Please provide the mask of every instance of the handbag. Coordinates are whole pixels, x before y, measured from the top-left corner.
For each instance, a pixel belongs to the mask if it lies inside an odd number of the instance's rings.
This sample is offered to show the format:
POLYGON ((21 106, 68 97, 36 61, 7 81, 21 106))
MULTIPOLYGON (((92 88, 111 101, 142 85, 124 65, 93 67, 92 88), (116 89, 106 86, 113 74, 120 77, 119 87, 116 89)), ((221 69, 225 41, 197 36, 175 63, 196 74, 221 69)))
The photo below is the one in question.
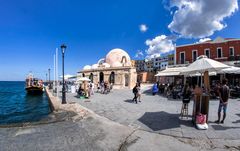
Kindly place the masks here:
POLYGON ((205 124, 206 122, 206 115, 199 113, 201 114, 196 115, 196 124, 205 124))

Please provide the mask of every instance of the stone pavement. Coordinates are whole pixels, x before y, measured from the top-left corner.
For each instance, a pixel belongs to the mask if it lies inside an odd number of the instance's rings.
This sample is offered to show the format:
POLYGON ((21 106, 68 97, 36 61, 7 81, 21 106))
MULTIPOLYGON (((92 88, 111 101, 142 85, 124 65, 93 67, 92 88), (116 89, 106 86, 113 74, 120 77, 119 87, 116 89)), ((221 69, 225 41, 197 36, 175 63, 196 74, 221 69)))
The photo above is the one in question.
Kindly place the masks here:
MULTIPOLYGON (((206 131, 200 131, 195 129, 191 124, 190 120, 179 120, 178 116, 181 104, 180 101, 172 100, 167 100, 159 96, 144 95, 141 103, 135 104, 130 101, 131 97, 131 91, 127 90, 116 90, 109 95, 96 94, 89 100, 81 100, 73 94, 67 94, 67 100, 70 104, 64 105, 60 105, 60 109, 49 116, 58 117, 57 120, 53 120, 49 123, 25 124, 19 127, 0 127, 0 151, 25 150, 62 150, 103 151, 151 151, 168 150, 173 151, 181 150, 190 151, 195 150, 199 151, 206 150, 216 151, 227 150, 240 150, 239 128, 239 114, 237 108, 239 105, 239 100, 232 100, 229 110, 229 117, 224 125, 217 125, 212 123, 210 129, 206 131), (73 102, 83 104, 81 106, 73 102), (92 110, 99 114, 96 114, 90 110, 92 110), (82 107, 83 106, 88 107, 89 109, 82 107)), ((213 101, 210 106, 216 106, 217 101, 213 101)), ((211 108, 211 114, 215 113, 216 109, 211 108)), ((215 116, 211 115, 209 120, 214 120, 215 116)))
MULTIPOLYGON (((188 119, 179 119, 179 116, 182 103, 181 100, 174 100, 172 99, 168 100, 167 98, 160 96, 152 96, 148 91, 149 87, 145 87, 144 93, 141 99, 143 101, 137 104, 131 102, 133 96, 131 90, 115 90, 107 95, 96 93, 88 100, 83 100, 76 97, 76 94, 67 94, 69 100, 76 102, 88 108, 98 114, 118 123, 142 130, 176 137, 183 138, 204 139, 209 142, 209 140, 212 142, 220 140, 227 140, 238 141, 240 145, 240 109, 239 111, 240 99, 231 99, 228 108, 228 114, 226 120, 224 124, 215 124, 214 122, 217 118, 218 100, 211 100, 209 110, 209 129, 204 131, 198 130, 194 127, 191 121, 191 117, 188 119)), ((192 101, 189 105, 189 114, 193 113, 192 112, 192 101)))
POLYGON ((34 151, 53 150, 80 151, 99 151, 108 150, 110 151, 115 150, 119 150, 120 146, 124 142, 126 137, 133 131, 127 127, 102 119, 93 115, 89 115, 84 118, 76 120, 71 119, 48 124, 30 125, 22 127, 0 128, 0 151, 34 151), (117 131, 121 131, 122 132, 114 133, 117 131))

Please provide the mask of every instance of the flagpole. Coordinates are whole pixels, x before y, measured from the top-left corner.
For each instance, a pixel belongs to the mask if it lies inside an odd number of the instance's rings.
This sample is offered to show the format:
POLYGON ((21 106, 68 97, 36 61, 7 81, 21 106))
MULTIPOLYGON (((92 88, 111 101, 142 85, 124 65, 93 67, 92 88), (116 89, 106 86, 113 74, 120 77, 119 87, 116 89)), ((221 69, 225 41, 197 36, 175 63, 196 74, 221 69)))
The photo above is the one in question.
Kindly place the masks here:
POLYGON ((58 48, 56 48, 56 78, 57 92, 57 101, 58 99, 59 92, 58 89, 58 76, 59 78, 58 73, 58 48))
POLYGON ((55 53, 54 55, 54 72, 53 77, 54 75, 53 86, 53 95, 55 91, 55 72, 56 70, 55 65, 56 67, 55 62, 55 53))

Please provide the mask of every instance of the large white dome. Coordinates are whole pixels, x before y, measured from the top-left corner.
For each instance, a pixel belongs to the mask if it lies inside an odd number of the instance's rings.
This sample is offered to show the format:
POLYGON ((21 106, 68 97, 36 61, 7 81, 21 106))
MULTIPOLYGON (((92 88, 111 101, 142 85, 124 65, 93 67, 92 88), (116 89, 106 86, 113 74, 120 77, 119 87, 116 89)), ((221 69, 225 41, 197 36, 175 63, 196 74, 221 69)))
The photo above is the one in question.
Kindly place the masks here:
POLYGON ((106 63, 107 63, 112 67, 130 66, 131 66, 131 61, 130 57, 127 52, 121 49, 117 48, 112 50, 106 55, 106 61, 105 59, 106 63))

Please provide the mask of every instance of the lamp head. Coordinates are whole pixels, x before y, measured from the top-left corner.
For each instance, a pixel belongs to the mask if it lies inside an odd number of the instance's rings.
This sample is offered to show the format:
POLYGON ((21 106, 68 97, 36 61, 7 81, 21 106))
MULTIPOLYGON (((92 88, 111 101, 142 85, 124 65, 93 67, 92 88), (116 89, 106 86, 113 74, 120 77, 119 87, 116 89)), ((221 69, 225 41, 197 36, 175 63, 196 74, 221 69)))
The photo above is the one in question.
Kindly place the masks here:
POLYGON ((64 54, 67 47, 65 44, 62 44, 61 47, 62 53, 64 54))

